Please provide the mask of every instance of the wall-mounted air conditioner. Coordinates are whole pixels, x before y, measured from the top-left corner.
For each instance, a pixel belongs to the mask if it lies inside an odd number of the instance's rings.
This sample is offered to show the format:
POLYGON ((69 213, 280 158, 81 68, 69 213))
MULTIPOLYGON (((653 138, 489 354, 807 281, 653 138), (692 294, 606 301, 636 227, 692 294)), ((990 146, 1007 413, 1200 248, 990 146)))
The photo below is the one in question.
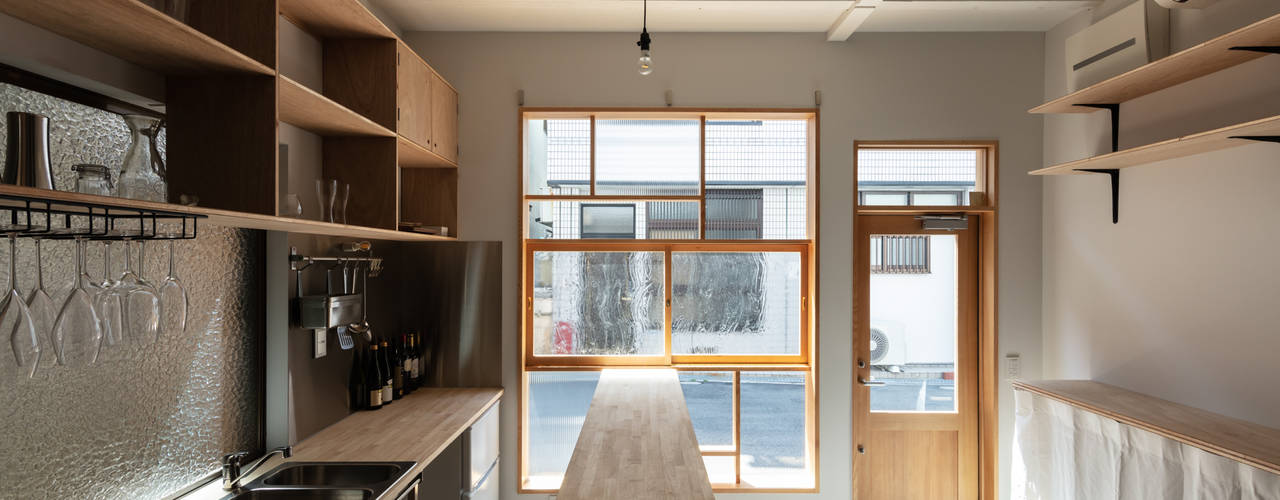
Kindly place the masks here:
POLYGON ((871 345, 870 364, 873 366, 890 368, 892 372, 906 364, 905 350, 906 346, 904 327, 901 323, 890 321, 873 319, 869 338, 871 345))
POLYGON ((1169 55, 1169 14, 1167 10, 1156 5, 1153 0, 1138 0, 1066 39, 1066 68, 1068 91, 1073 92, 1169 55))

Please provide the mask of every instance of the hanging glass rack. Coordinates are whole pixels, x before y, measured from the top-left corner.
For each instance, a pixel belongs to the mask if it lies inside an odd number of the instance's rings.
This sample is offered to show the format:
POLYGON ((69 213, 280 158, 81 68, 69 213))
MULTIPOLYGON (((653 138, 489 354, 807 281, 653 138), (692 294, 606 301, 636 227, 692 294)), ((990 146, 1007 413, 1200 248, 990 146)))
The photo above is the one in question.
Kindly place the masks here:
POLYGON ((2 193, 0 197, 0 234, 30 238, 53 239, 128 240, 166 240, 195 239, 198 233, 198 220, 208 217, 204 215, 144 208, 124 207, 81 201, 53 201, 39 197, 2 193))

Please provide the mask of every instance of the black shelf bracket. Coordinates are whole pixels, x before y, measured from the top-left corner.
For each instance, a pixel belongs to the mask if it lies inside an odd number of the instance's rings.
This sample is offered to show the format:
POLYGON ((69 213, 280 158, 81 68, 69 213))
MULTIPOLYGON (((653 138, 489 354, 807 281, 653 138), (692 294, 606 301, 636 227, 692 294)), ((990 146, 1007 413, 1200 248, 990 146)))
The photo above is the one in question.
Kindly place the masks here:
POLYGON ((1075 104, 1072 106, 1084 107, 1109 110, 1111 119, 1111 152, 1118 152, 1118 139, 1120 108, 1120 104, 1075 104))
POLYGON ((1229 139, 1239 139, 1255 141, 1262 142, 1267 142, 1280 143, 1280 136, 1271 136, 1230 136, 1229 139))
POLYGON ((1093 173, 1108 174, 1110 178, 1111 189, 1112 215, 1113 224, 1118 223, 1119 180, 1119 169, 1077 169, 1075 171, 1093 173))
POLYGON ((1267 54, 1280 54, 1280 46, 1238 46, 1229 48, 1229 50, 1240 51, 1257 52, 1267 54))

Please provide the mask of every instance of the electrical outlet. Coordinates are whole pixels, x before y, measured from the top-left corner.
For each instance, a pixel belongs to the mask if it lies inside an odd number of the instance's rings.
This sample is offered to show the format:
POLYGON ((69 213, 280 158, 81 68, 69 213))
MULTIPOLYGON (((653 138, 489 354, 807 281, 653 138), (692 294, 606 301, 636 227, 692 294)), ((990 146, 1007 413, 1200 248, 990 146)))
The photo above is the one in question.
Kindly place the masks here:
POLYGON ((314 329, 314 358, 317 359, 326 356, 327 352, 327 329, 314 329))
POLYGON ((1011 353, 1006 355, 1006 378, 1011 379, 1017 379, 1021 377, 1020 355, 1016 353, 1011 353))

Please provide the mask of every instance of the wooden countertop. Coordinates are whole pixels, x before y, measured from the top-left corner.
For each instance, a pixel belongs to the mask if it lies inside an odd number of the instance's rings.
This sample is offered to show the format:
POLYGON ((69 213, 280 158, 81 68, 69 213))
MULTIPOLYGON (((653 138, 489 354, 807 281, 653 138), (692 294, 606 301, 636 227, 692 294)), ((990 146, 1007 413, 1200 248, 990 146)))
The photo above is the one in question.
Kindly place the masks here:
MULTIPOLYGON (((503 394, 502 388, 419 388, 410 395, 379 410, 356 412, 293 446, 293 456, 285 461, 275 457, 244 477, 244 485, 286 462, 299 461, 415 461, 416 465, 405 477, 390 487, 386 493, 395 493, 409 485, 442 451, 483 415, 503 394)), ((180 498, 187 500, 220 499, 228 493, 220 489, 220 480, 215 480, 180 498)))
POLYGON ((558 500, 587 500, 710 499, 714 498, 676 372, 670 369, 603 370, 558 495, 558 500))
POLYGON ((1014 388, 1035 393, 1192 446, 1280 475, 1280 430, 1232 418, 1098 382, 1085 380, 1045 380, 1041 381, 1012 381, 1014 388))

